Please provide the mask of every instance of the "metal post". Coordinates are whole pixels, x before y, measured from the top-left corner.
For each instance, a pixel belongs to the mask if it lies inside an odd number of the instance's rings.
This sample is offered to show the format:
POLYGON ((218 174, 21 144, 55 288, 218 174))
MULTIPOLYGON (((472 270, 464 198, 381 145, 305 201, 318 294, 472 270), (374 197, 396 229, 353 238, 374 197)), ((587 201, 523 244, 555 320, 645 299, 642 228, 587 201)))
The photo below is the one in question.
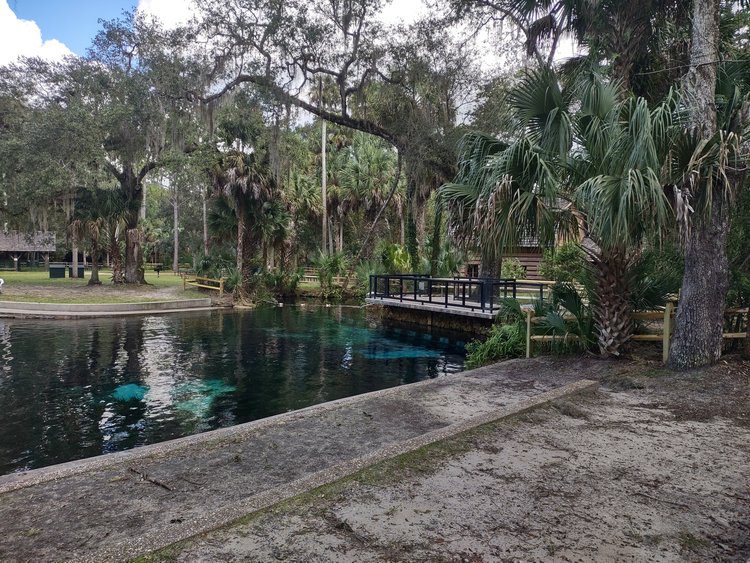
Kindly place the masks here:
POLYGON ((428 281, 428 299, 429 303, 432 303, 432 278, 429 278, 428 281))
POLYGON ((449 289, 449 285, 447 281, 446 281, 444 285, 445 289, 445 296, 444 300, 445 304, 445 308, 448 308, 449 289))
POLYGON ((512 282, 513 286, 512 285, 513 292, 512 290, 513 295, 513 299, 517 299, 517 281, 514 279, 512 282))
POLYGON ((399 300, 402 301, 403 301, 403 277, 401 277, 399 278, 400 286, 400 293, 399 300))
POLYGON ((384 297, 389 298, 390 296, 390 278, 389 276, 385 276, 385 284, 384 297))
POLYGON ((413 284, 414 298, 415 302, 418 301, 418 278, 416 278, 413 280, 413 284))
POLYGON ((479 283, 480 297, 480 306, 483 313, 485 310, 485 280, 481 280, 479 283))

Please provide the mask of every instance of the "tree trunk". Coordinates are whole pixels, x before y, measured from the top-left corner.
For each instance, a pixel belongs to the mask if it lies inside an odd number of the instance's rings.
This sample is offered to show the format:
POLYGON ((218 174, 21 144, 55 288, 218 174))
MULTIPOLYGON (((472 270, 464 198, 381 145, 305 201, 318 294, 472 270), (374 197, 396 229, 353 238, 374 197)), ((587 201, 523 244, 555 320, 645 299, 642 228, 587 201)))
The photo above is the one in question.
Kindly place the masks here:
POLYGON ((627 280, 628 260, 627 255, 621 251, 613 251, 602 255, 593 254, 594 291, 595 301, 592 305, 594 325, 597 331, 597 339, 600 354, 604 357, 619 356, 632 335, 633 325, 627 280))
POLYGON ((142 247, 143 241, 143 234, 141 229, 136 223, 135 227, 128 225, 125 234, 125 243, 126 247, 124 277, 124 282, 128 284, 145 284, 145 273, 143 263, 142 247))
POLYGON ((246 201, 244 195, 240 194, 236 201, 237 233, 237 269, 242 280, 238 289, 239 298, 244 301, 249 299, 250 282, 252 277, 251 266, 251 259, 252 245, 250 239, 250 231, 247 221, 247 216, 246 201))
POLYGON ((124 282, 128 284, 145 284, 144 258, 142 249, 143 241, 143 232, 139 222, 145 209, 145 191, 133 171, 129 170, 124 176, 121 185, 122 189, 127 193, 130 200, 135 200, 126 217, 125 245, 126 249, 125 256, 124 282))
POLYGON ((123 273, 122 256, 119 241, 119 227, 113 224, 110 228, 110 236, 109 249, 112 271, 112 282, 115 284, 123 283, 123 273))
POLYGON ((407 178, 407 197, 406 238, 406 244, 413 273, 417 273, 419 269, 419 249, 417 233, 417 228, 414 213, 414 199, 416 196, 416 188, 415 179, 411 176, 407 178))
POLYGON ((480 255, 479 276, 485 278, 500 279, 502 260, 497 258, 484 255, 480 255))
POLYGON ((725 299, 729 286, 729 270, 726 245, 729 228, 729 215, 726 203, 720 200, 721 195, 713 205, 710 215, 693 225, 685 252, 685 268, 675 321, 675 330, 670 349, 669 366, 673 369, 687 369, 712 364, 720 358, 722 352, 725 299))
POLYGON ((75 243, 72 248, 72 265, 71 278, 78 278, 78 267, 79 263, 78 256, 78 248, 75 243))
POLYGON ((322 200, 322 250, 323 254, 328 254, 327 249, 328 240, 327 231, 328 224, 327 201, 327 168, 326 155, 327 133, 327 122, 323 119, 322 124, 321 144, 322 148, 321 156, 322 162, 322 169, 321 182, 322 190, 321 194, 322 200))
POLYGON ((207 197, 204 191, 202 202, 202 209, 203 231, 203 245, 204 255, 208 255, 209 251, 208 223, 207 220, 207 197))
POLYGON ((176 272, 179 268, 179 205, 175 194, 173 201, 173 260, 172 269, 176 272))
POLYGON ((99 246, 98 242, 92 244, 91 255, 91 275, 87 285, 101 285, 99 277, 99 260, 100 256, 99 246))
POLYGON ((438 273, 439 260, 441 248, 441 237, 442 225, 443 205, 438 201, 436 201, 435 210, 432 239, 432 243, 430 261, 430 274, 437 277, 438 273))
MULTIPOLYGON (((685 255, 685 268, 675 323, 675 330, 670 349, 669 366, 673 369, 685 369, 712 364, 721 356, 725 297, 729 286, 726 244, 729 228, 729 209, 721 190, 732 186, 721 186, 721 179, 709 184, 703 172, 693 186, 684 187, 683 192, 688 198, 699 190, 714 190, 711 199, 713 203, 710 210, 698 210, 693 214, 692 224, 683 221, 683 248, 685 255)), ((717 114, 715 96, 719 50, 719 0, 694 0, 690 69, 684 80, 685 98, 690 105, 689 128, 701 138, 709 140, 717 131, 717 114)))
POLYGON ((146 198, 146 190, 142 186, 141 191, 141 196, 139 213, 139 217, 141 221, 145 220, 146 218, 147 203, 146 198))

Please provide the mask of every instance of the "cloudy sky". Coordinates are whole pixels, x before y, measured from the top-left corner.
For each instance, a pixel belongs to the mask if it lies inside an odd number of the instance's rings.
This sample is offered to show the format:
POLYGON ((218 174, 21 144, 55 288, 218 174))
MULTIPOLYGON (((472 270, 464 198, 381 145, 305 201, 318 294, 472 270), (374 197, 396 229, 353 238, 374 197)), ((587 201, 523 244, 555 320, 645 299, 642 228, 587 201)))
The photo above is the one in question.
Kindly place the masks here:
MULTIPOLYGON (((37 56, 53 59, 72 53, 83 55, 99 27, 98 20, 116 18, 121 12, 137 6, 139 10, 156 15, 167 25, 175 25, 188 19, 190 12, 190 0, 0 0, 0 64, 5 64, 14 60, 20 55, 37 56)), ((391 22, 413 19, 425 10, 421 0, 398 0, 384 9, 384 19, 391 22)))

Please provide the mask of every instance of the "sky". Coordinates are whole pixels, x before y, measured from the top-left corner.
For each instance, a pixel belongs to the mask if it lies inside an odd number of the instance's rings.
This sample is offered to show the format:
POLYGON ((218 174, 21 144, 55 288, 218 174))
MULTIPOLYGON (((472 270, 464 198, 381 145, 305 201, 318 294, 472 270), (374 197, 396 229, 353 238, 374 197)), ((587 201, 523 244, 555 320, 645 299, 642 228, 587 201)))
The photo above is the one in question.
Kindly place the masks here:
MULTIPOLYGON (((98 19, 111 19, 120 15, 122 11, 134 8, 159 18, 168 26, 174 26, 187 20, 190 15, 190 0, 0 0, 0 65, 14 61, 20 56, 39 56, 54 60, 70 54, 83 55, 99 28, 98 19)), ((384 9, 383 19, 389 22, 410 21, 425 10, 422 0, 396 0, 384 9)))
MULTIPOLYGON (((20 56, 38 56, 54 61, 70 54, 83 55, 99 29, 99 19, 111 19, 119 16, 125 10, 135 9, 159 18, 169 28, 187 21, 191 15, 191 0, 0 0, 0 66, 12 62, 20 56)), ((385 5, 380 15, 382 21, 389 24, 410 23, 429 12, 424 0, 394 0, 385 5)), ((489 36, 484 39, 489 47, 482 58, 483 66, 493 67, 499 64, 492 54, 491 42, 497 40, 489 36)), ((575 49, 572 42, 563 40, 560 45, 557 54, 558 58, 566 58, 574 54, 575 49)))

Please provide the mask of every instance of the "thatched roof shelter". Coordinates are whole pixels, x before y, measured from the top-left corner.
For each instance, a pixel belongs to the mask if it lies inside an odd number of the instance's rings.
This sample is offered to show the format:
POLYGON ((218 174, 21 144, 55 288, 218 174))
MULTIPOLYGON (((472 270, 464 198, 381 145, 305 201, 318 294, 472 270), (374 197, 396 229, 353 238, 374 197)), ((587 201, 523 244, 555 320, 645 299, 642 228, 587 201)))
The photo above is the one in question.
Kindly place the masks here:
POLYGON ((56 238, 54 233, 41 231, 34 233, 23 233, 16 231, 0 231, 0 252, 10 252, 14 253, 21 252, 55 252, 56 248, 56 238))

